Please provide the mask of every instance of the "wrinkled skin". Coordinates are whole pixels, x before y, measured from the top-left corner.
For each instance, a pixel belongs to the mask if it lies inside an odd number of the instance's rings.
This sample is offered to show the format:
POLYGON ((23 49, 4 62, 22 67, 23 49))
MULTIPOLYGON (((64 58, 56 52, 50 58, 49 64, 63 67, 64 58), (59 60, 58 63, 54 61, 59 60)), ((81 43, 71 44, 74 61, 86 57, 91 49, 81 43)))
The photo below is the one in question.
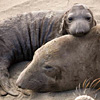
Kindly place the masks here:
MULTIPOLYGON (((77 36, 80 36, 78 35, 77 35, 77 31, 74 29, 78 29, 78 34, 79 32, 82 33, 81 37, 82 36, 88 32, 95 24, 94 23, 95 21, 91 12, 91 11, 82 5, 76 4, 78 5, 74 5, 70 10, 65 13, 64 11, 60 12, 59 11, 57 12, 49 11, 45 12, 39 11, 41 12, 33 12, 19 15, 8 19, 3 22, 0 22, 0 84, 4 91, 12 95, 17 95, 17 92, 16 94, 15 90, 9 81, 9 74, 8 69, 13 63, 18 62, 29 60, 32 60, 35 50, 36 50, 44 44, 49 41, 57 37, 59 37, 66 34, 71 34, 77 36), (71 14, 73 14, 75 15, 73 21, 72 20, 69 24, 68 19, 71 14), (90 20, 85 19, 89 14, 90 20), (76 24, 74 23, 77 23, 77 28, 75 26, 76 24), (78 14, 75 13, 79 12, 78 13, 78 14), (82 13, 83 11, 84 13, 82 13), (85 13, 85 17, 84 16, 85 13), (84 29, 84 33, 83 31, 84 29), (89 27, 86 27, 87 26, 89 27)), ((46 78, 42 79, 45 80, 45 79, 46 78)), ((53 80, 52 80, 52 81, 56 82, 53 80)), ((60 74, 59 70, 58 71, 60 74)))
POLYGON ((86 79, 89 79, 93 80, 99 77, 100 77, 100 26, 95 26, 97 27, 92 28, 90 32, 86 35, 82 37, 75 37, 71 35, 66 35, 52 40, 41 47, 36 51, 32 61, 21 73, 18 78, 16 83, 19 87, 25 89, 29 89, 38 92, 57 91, 61 91, 74 89, 81 83, 86 79))

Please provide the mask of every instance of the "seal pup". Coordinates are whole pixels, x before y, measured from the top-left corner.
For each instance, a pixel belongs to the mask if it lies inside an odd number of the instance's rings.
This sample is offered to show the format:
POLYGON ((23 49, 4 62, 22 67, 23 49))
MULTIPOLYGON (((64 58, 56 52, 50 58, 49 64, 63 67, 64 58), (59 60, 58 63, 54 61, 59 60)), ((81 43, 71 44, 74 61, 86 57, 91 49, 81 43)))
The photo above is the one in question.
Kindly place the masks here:
POLYGON ((19 15, 15 17, 9 19, 2 22, 0 22, 0 84, 5 92, 6 92, 12 95, 16 95, 17 94, 15 91, 15 90, 9 81, 9 74, 8 69, 11 64, 27 60, 32 60, 32 58, 36 49, 37 49, 47 42, 57 37, 67 34, 71 34, 77 36, 82 36, 88 32, 95 24, 95 21, 93 15, 90 10, 83 5, 76 4, 69 10, 65 13, 66 12, 55 12, 51 11, 43 12, 33 12, 19 15), (77 30, 79 31, 76 31, 77 30), (79 35, 80 34, 82 35, 79 35))
POLYGON ((92 28, 90 32, 86 35, 80 38, 81 37, 75 37, 72 35, 65 35, 50 41, 41 47, 37 50, 36 51, 31 62, 21 73, 18 78, 16 83, 18 86, 19 87, 23 89, 28 89, 32 90, 36 92, 44 92, 63 91, 75 89, 76 86, 78 86, 78 84, 83 82, 86 79, 92 78, 93 80, 99 77, 100 77, 100 26, 94 26, 96 27, 92 28))

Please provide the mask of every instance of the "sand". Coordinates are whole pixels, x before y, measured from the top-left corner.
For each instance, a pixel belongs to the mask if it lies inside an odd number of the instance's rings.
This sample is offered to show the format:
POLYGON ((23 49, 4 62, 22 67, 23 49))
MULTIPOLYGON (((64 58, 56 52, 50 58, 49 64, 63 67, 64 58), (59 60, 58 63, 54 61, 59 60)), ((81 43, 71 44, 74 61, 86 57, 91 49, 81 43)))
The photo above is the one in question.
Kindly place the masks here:
POLYGON ((100 6, 100 1, 98 0, 0 0, 0 20, 6 19, 8 17, 14 16, 21 13, 33 11, 46 10, 68 10, 73 4, 78 3, 83 3, 87 5, 94 13, 96 19, 100 19, 99 17, 100 15, 99 16, 100 9, 99 4, 100 6))
MULTIPOLYGON (((7 18, 12 16, 16 16, 18 14, 27 12, 43 10, 66 10, 66 11, 75 3, 83 3, 87 5, 92 11, 94 14, 95 18, 97 21, 97 23, 100 23, 100 1, 98 0, 0 0, 0 20, 3 20, 7 18)), ((20 92, 20 95, 16 97, 8 95, 6 96, 0 97, 0 100, 74 100, 76 96, 74 94, 76 90, 72 90, 74 91, 68 91, 57 93, 39 93, 35 94, 34 92, 31 96, 24 95, 24 94, 20 92)), ((11 75, 11 79, 15 82, 17 78, 20 73, 24 68, 27 64, 29 62, 23 62, 21 63, 15 64, 15 65, 11 67, 10 73, 11 75)), ((99 95, 100 93, 98 93, 96 100, 100 100, 100 95, 99 95)), ((91 93, 90 91, 90 95, 94 96, 91 93)))

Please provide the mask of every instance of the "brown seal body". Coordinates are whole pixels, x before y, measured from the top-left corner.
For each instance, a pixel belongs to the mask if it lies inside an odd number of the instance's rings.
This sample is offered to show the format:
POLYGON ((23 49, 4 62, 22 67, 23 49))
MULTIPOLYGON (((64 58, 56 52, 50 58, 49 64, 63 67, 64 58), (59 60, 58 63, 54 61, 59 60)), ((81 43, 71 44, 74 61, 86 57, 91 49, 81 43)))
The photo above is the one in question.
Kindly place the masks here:
POLYGON ((18 79, 17 81, 17 85, 21 88, 26 89, 30 89, 34 91, 40 92, 53 91, 61 91, 75 89, 76 86, 78 86, 78 84, 83 82, 86 79, 93 79, 100 77, 100 26, 96 26, 86 35, 82 37, 75 37, 71 35, 66 35, 52 40, 41 47, 35 52, 32 62, 28 65, 26 69, 20 74, 18 79))
POLYGON ((19 62, 25 60, 31 60, 33 56, 35 50, 37 49, 47 42, 57 37, 67 34, 71 34, 77 36, 82 36, 92 29, 91 28, 95 25, 95 21, 93 17, 93 15, 90 10, 85 7, 85 6, 76 4, 78 5, 74 5, 71 9, 65 13, 63 12, 65 11, 59 12, 48 11, 46 12, 35 12, 26 14, 22 14, 16 17, 11 18, 5 21, 0 23, 0 78, 0 84, 5 91, 11 94, 13 94, 16 92, 12 92, 10 84, 8 79, 9 75, 8 70, 7 68, 12 64, 16 62, 19 62), (86 18, 84 17, 88 17, 88 21, 86 18), (84 11, 83 12, 83 13, 80 12, 84 11), (75 26, 76 24, 77 28, 75 26), (74 15, 76 16, 71 16, 74 15), (79 29, 81 28, 82 30, 79 29), (79 35, 80 34, 82 35, 79 35))

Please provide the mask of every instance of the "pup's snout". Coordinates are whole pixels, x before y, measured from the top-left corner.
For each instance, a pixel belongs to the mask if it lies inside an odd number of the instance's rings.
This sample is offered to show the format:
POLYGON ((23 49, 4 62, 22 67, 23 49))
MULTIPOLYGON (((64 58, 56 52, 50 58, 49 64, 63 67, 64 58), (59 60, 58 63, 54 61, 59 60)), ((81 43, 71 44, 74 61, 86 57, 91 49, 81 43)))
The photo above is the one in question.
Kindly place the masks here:
POLYGON ((82 36, 88 33, 89 30, 86 31, 86 30, 81 29, 77 30, 76 28, 76 32, 72 34, 75 36, 82 36))
POLYGON ((84 21, 77 21, 73 23, 72 24, 69 28, 70 35, 71 34, 77 36, 82 36, 86 34, 90 31, 90 26, 88 22, 84 21))

